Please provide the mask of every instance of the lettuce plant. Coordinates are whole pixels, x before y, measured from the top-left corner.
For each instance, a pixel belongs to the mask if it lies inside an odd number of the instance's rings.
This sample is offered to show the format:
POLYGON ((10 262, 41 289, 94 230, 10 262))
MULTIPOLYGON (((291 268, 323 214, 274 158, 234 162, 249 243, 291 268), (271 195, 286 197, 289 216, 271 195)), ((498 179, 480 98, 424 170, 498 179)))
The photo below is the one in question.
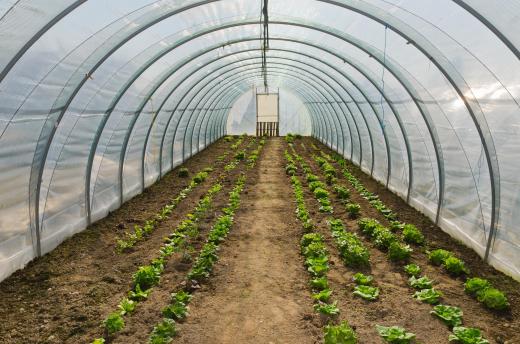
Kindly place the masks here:
POLYGON ((320 302, 316 303, 314 306, 315 311, 321 314, 331 316, 336 315, 340 313, 339 309, 337 306, 337 301, 335 301, 335 302, 331 304, 320 302))
POLYGON ((176 330, 175 323, 172 319, 163 319, 160 323, 155 326, 150 336, 149 340, 149 344, 165 344, 170 343, 177 334, 176 330))
POLYGON ((488 308, 496 310, 504 310, 510 307, 507 298, 504 293, 497 289, 491 287, 484 290, 478 293, 477 296, 478 301, 481 302, 488 308))
POLYGON ((385 341, 389 343, 402 344, 412 343, 415 338, 415 334, 410 332, 406 332, 404 328, 397 326, 386 327, 384 326, 376 325, 376 328, 379 334, 385 341))
POLYGON ((416 289, 422 290, 423 289, 428 289, 432 288, 433 282, 432 280, 425 276, 418 278, 417 279, 414 275, 408 279, 410 286, 411 286, 416 289))
POLYGON ((373 277, 368 275, 364 275, 363 273, 357 272, 359 273, 354 274, 353 278, 354 282, 358 285, 363 285, 367 286, 371 285, 373 281, 373 277))
POLYGON ((324 290, 328 288, 328 281, 326 277, 322 276, 322 277, 311 279, 310 284, 313 289, 318 290, 324 290))
POLYGON ((449 256, 451 257, 446 258, 443 263, 444 268, 451 274, 457 276, 464 274, 468 274, 469 270, 465 265, 463 261, 453 256, 449 256))
POLYGON ((357 218, 359 215, 361 208, 359 204, 355 203, 347 203, 346 206, 346 210, 350 218, 357 218))
POLYGON ((134 301, 127 298, 124 298, 120 303, 118 306, 119 311, 120 309, 120 314, 124 316, 124 315, 132 313, 137 305, 138 304, 134 301))
POLYGON ((355 287, 353 294, 358 296, 366 300, 368 300, 372 301, 377 299, 379 295, 379 289, 376 287, 364 285, 359 285, 355 287))
POLYGON ((393 261, 407 261, 411 257, 411 253, 413 252, 412 248, 408 245, 406 245, 396 241, 393 241, 389 246, 388 250, 388 254, 389 258, 393 261))
POLYGON ((139 285, 143 289, 148 289, 158 283, 160 278, 161 271, 159 268, 149 265, 147 266, 141 266, 135 274, 134 272, 133 278, 134 286, 139 285))
POLYGON ((411 224, 405 224, 403 228, 403 240, 408 243, 416 244, 421 245, 424 243, 424 236, 420 230, 413 225, 411 224))
POLYGON ((332 293, 333 292, 329 289, 324 289, 319 292, 314 294, 313 293, 313 298, 318 301, 324 302, 328 302, 332 293))
POLYGON ((104 327, 106 331, 109 335, 111 335, 122 330, 124 328, 125 324, 125 323, 120 313, 116 312, 109 314, 105 320, 103 322, 104 327))
POLYGON ((489 341, 483 338, 479 329, 475 328, 469 328, 458 326, 453 328, 453 333, 449 337, 449 342, 454 341, 461 344, 489 344, 489 341))
POLYGON ((379 248, 379 249, 383 249, 385 250, 389 248, 391 244, 397 241, 396 237, 390 230, 386 228, 381 226, 381 227, 376 228, 373 233, 374 241, 375 246, 379 248))
POLYGON ((439 265, 443 264, 445 260, 454 255, 451 252, 443 249, 437 249, 430 252, 429 251, 428 257, 431 263, 435 265, 439 265))
POLYGON ((336 185, 334 187, 334 192, 340 200, 346 200, 350 198, 350 190, 344 186, 336 185))
POLYGON ((318 199, 324 199, 329 197, 329 192, 324 189, 320 187, 319 187, 315 189, 314 188, 313 194, 314 192, 314 196, 318 199))
POLYGON ((310 173, 306 175, 306 179, 308 183, 310 183, 314 182, 319 181, 319 178, 315 175, 311 173, 310 173))
POLYGON ((414 293, 413 297, 418 300, 429 304, 437 304, 442 296, 443 294, 439 291, 438 291, 433 288, 429 288, 431 289, 423 289, 414 293))
POLYGON ((334 325, 330 324, 324 328, 324 344, 356 344, 357 342, 356 334, 346 321, 344 321, 338 325, 334 325))
POLYGON ((409 264, 404 267, 404 269, 405 273, 409 276, 415 276, 415 277, 419 276, 421 272, 421 268, 418 265, 414 264, 409 264))
POLYGON ((187 168, 183 167, 178 170, 178 177, 184 178, 188 176, 189 174, 189 170, 187 168))
POLYGON ((459 307, 443 305, 438 305, 433 307, 433 309, 430 313, 436 316, 449 326, 452 327, 459 326, 462 324, 462 320, 463 312, 459 307))
POLYGON ((369 236, 372 236, 375 230, 381 226, 381 224, 375 219, 367 218, 363 218, 359 220, 358 221, 358 226, 361 231, 365 234, 369 236))
POLYGON ((476 278, 471 278, 467 279, 464 285, 465 289, 463 290, 469 294, 475 296, 482 291, 491 287, 491 283, 487 280, 475 277, 476 278))

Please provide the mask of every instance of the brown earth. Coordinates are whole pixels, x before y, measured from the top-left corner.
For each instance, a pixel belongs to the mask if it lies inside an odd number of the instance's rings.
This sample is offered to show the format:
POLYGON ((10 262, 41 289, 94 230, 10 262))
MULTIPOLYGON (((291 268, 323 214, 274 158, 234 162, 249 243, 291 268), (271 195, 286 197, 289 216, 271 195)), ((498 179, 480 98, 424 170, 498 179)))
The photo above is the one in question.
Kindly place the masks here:
MULTIPOLYGON (((294 215, 295 202, 292 188, 284 170, 286 163, 282 152, 288 147, 281 137, 268 140, 255 168, 248 171, 246 184, 231 232, 220 248, 219 259, 211 275, 193 295, 188 318, 177 326, 179 334, 174 343, 321 343, 324 322, 315 314, 308 284, 309 277, 298 250, 303 228, 294 215)), ((215 181, 227 161, 216 164, 216 170, 175 209, 170 218, 162 223, 147 240, 138 244, 130 253, 118 254, 114 252, 115 241, 123 231, 153 215, 185 186, 186 180, 181 182, 174 171, 106 218, 68 240, 51 253, 35 261, 0 284, 0 343, 89 343, 93 338, 101 336, 100 322, 113 310, 129 288, 132 272, 155 257, 164 237, 177 225, 215 181)), ((402 326, 415 333, 421 343, 448 343, 449 329, 430 315, 431 306, 415 301, 401 265, 390 262, 385 255, 362 237, 371 254, 371 268, 362 271, 372 274, 381 292, 380 299, 372 303, 352 296, 354 270, 343 265, 326 222, 328 216, 317 211, 318 205, 302 177, 308 208, 319 232, 323 234, 330 252, 331 266, 328 278, 341 313, 337 320, 347 320, 357 332, 360 343, 383 343, 375 330, 375 324, 402 326)), ((444 292, 443 303, 463 308, 465 325, 481 328, 491 343, 520 343, 519 331, 520 291, 518 283, 482 263, 474 252, 452 239, 415 210, 353 166, 349 166, 352 172, 372 191, 399 214, 400 219, 422 229, 430 245, 443 247, 453 251, 481 276, 491 279, 496 286, 506 291, 513 307, 510 313, 493 313, 464 293, 461 279, 455 279, 427 263, 424 248, 414 247, 413 261, 422 267, 426 275, 436 281, 435 288, 444 292)), ((161 309, 169 302, 169 294, 180 287, 191 264, 182 264, 179 256, 174 256, 168 264, 159 283, 148 300, 140 304, 132 315, 125 317, 126 328, 114 338, 113 343, 145 343, 152 328, 161 318, 161 309)), ((206 234, 227 201, 227 195, 244 165, 240 166, 223 179, 224 189, 214 197, 212 208, 201 222, 200 235, 192 244, 195 248, 194 257, 204 241, 206 234)), ((184 163, 192 171, 197 171, 209 165, 232 145, 220 141, 184 163)), ((297 140, 295 147, 317 174, 322 173, 312 159, 311 141, 329 154, 331 152, 312 138, 297 140)), ((362 215, 376 218, 386 225, 386 220, 341 177, 339 182, 351 188, 353 200, 362 206, 362 215)), ((357 231, 356 221, 348 218, 342 205, 333 196, 334 216, 342 219, 348 230, 357 231)))
MULTIPOLYGON (((422 229, 428 243, 427 247, 414 247, 413 262, 421 266, 425 275, 435 280, 435 288, 445 294, 441 303, 458 306, 464 311, 464 325, 482 329, 485 337, 492 343, 520 343, 520 284, 483 262, 475 252, 453 239, 436 226, 426 217, 408 205, 400 198, 359 170, 360 169, 348 162, 348 168, 364 185, 369 190, 379 195, 381 200, 398 214, 401 221, 413 224, 422 229), (511 312, 493 312, 463 292, 463 279, 451 277, 440 268, 430 265, 425 253, 427 249, 441 247, 455 252, 477 276, 491 280, 495 286, 507 293, 511 306, 511 312)), ((367 310, 373 321, 393 321, 417 334, 417 337, 427 343, 445 343, 448 333, 445 326, 438 327, 435 323, 440 323, 429 316, 430 306, 422 304, 412 298, 413 291, 407 286, 407 276, 403 273, 402 266, 388 261, 385 254, 375 248, 368 240, 364 240, 366 246, 371 247, 372 263, 372 273, 382 290, 381 306, 377 307, 371 306, 367 310), (371 317, 378 307, 383 311, 378 317, 371 317)), ((389 225, 388 221, 376 210, 351 186, 347 180, 340 176, 340 183, 350 188, 352 201, 361 204, 361 217, 370 217, 375 218, 385 225, 389 225)), ((305 157, 317 175, 323 175, 311 156, 318 153, 311 148, 311 142, 328 154, 333 154, 331 150, 314 139, 303 138, 305 149, 299 144, 294 145, 298 153, 305 157)), ((351 231, 358 231, 356 221, 348 218, 344 207, 332 196, 335 217, 340 217, 351 231)), ((349 320, 353 325, 360 321, 361 312, 355 312, 356 316, 349 320)), ((324 216, 317 213, 322 223, 324 216)), ((308 198, 314 198, 309 192, 308 198)))
POLYGON ((281 138, 268 140, 258 164, 256 175, 250 177, 243 195, 241 205, 236 215, 236 221, 228 238, 221 248, 221 258, 211 278, 195 296, 190 305, 190 315, 184 324, 179 326, 179 337, 174 341, 180 343, 272 343, 289 344, 320 343, 321 330, 311 323, 313 316, 312 301, 306 283, 308 279, 299 252, 300 225, 293 215, 295 204, 291 187, 284 174, 283 148, 284 144, 281 138))
MULTIPOLYGON (((53 251, 46 255, 29 263, 25 269, 16 272, 0 284, 0 343, 89 343, 92 339, 101 335, 102 331, 100 324, 107 314, 115 310, 118 303, 130 288, 131 276, 138 266, 147 264, 155 257, 164 237, 190 212, 199 199, 215 181, 232 154, 224 161, 215 163, 217 157, 230 150, 231 143, 220 140, 175 169, 158 182, 103 219, 64 242, 53 251), (141 224, 156 213, 185 187, 193 174, 213 164, 215 169, 208 178, 191 192, 172 213, 169 219, 162 222, 148 239, 139 243, 129 253, 119 254, 115 253, 115 243, 125 230, 130 230, 134 224, 141 224), (191 173, 189 178, 179 178, 176 172, 181 167, 187 167, 191 173)), ((227 186, 214 201, 216 207, 227 200, 227 186)), ((240 146, 245 147, 247 140, 240 146)), ((164 278, 168 278, 168 270, 164 278)))

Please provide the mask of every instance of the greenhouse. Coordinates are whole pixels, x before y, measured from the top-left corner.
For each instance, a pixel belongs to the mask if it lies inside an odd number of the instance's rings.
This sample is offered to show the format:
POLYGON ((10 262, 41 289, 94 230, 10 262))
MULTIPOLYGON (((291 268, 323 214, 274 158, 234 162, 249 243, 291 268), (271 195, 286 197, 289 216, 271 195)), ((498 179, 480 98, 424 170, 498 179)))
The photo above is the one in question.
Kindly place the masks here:
POLYGON ((290 344, 415 343, 520 344, 520 42, 520 1, 511 0, 0 0, 0 343, 271 343, 290 344))

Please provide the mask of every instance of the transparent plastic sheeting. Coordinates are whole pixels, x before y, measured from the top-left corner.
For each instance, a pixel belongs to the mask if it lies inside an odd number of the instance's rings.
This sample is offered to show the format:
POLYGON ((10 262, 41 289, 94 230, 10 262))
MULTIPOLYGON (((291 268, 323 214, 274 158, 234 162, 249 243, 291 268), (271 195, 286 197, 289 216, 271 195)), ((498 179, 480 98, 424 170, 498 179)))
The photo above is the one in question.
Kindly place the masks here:
MULTIPOLYGON (((162 177, 167 172, 227 133, 253 124, 254 105, 250 90, 262 84, 259 17, 260 0, 11 1, 0 0, 0 197, 0 280, 36 257, 50 251, 62 241, 100 219, 162 177)), ((471 247, 491 264, 520 279, 520 217, 519 166, 520 136, 520 42, 518 38, 520 6, 516 0, 270 0, 269 5, 270 48, 267 54, 268 86, 281 89, 281 133, 290 130, 313 135, 350 160, 440 225, 442 229, 471 247)))

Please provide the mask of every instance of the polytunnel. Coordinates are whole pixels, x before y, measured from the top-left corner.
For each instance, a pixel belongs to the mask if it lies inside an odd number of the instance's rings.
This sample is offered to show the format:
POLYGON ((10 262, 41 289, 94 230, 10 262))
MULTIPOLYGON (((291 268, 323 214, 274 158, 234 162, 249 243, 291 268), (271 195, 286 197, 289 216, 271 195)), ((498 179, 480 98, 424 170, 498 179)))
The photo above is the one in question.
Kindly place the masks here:
MULTIPOLYGON (((520 188, 518 154, 520 147, 520 3, 514 0, 398 0, 134 0, 130 1, 72 0, 1 0, 0 5, 0 243, 0 281, 34 261, 34 265, 68 239, 109 219, 130 201, 147 195, 149 189, 230 135, 239 134, 237 117, 243 116, 244 125, 256 126, 259 93, 277 93, 281 107, 279 131, 291 139, 286 154, 297 156, 299 135, 311 136, 332 152, 324 158, 337 154, 351 171, 359 170, 358 180, 375 180, 378 190, 388 190, 414 209, 428 218, 435 240, 424 250, 429 251, 439 247, 441 231, 478 254, 478 270, 488 271, 491 266, 519 281, 520 275, 520 188)), ((392 196, 370 198, 356 182, 347 185, 364 195, 369 207, 392 196)), ((297 158, 294 166, 306 171, 297 158)), ((266 342, 257 338, 242 342, 266 342)), ((483 319, 480 328, 488 330, 483 319)))

